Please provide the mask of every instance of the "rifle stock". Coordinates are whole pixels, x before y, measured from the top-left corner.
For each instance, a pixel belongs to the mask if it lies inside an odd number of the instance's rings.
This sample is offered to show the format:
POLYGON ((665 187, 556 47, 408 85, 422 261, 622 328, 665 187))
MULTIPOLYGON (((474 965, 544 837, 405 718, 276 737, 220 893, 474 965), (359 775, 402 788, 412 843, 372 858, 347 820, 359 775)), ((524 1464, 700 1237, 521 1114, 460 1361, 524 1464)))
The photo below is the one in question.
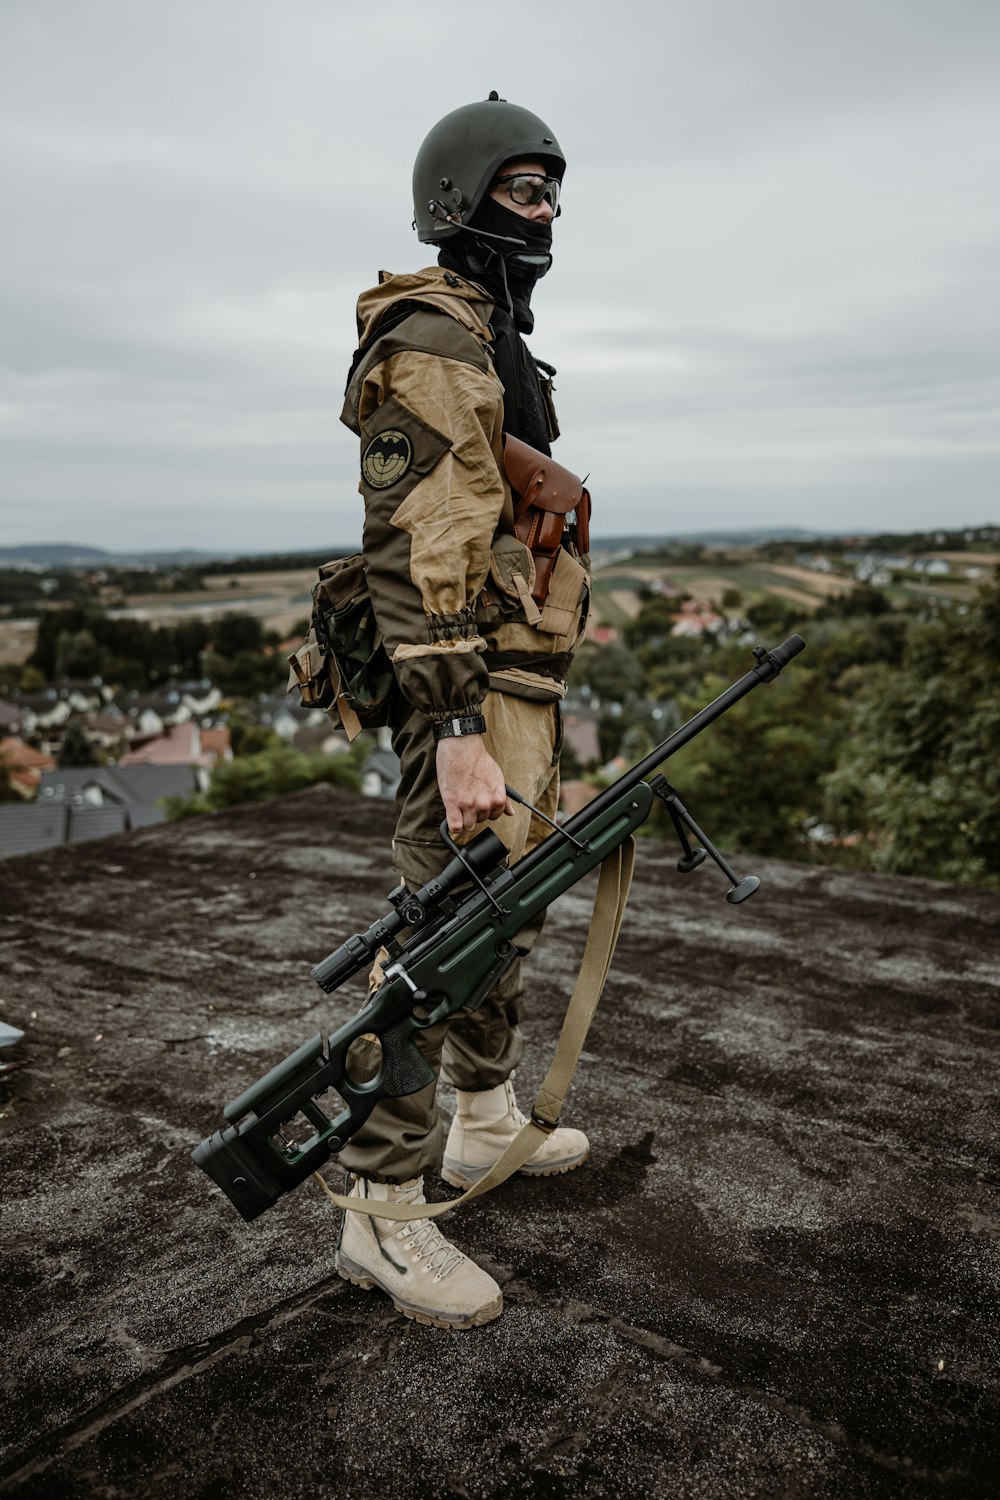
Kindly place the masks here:
POLYGON ((191 1156, 250 1221, 324 1164, 364 1123, 380 1100, 414 1093, 435 1079, 433 1072, 414 1043, 414 1036, 464 1007, 479 1005, 517 954, 513 939, 529 920, 599 864, 647 819, 655 796, 666 802, 686 852, 679 868, 690 869, 700 860, 693 857, 680 823, 692 829, 734 884, 728 899, 741 900, 758 886, 752 876, 742 883, 694 823, 656 768, 756 687, 772 680, 805 645, 794 635, 772 651, 754 648, 755 666, 510 869, 505 866, 506 849, 491 829, 482 831, 450 861, 441 875, 414 893, 401 886, 389 896, 394 909, 325 959, 311 971, 319 986, 329 993, 372 960, 381 946, 389 949, 384 981, 363 1009, 326 1039, 316 1035, 223 1109, 228 1126, 200 1143, 191 1156), (374 1037, 380 1046, 380 1064, 374 1077, 360 1082, 350 1076, 350 1050, 361 1037, 374 1037), (282 1128, 301 1115, 310 1133, 301 1142, 290 1138, 282 1128), (315 1101, 332 1089, 342 1106, 332 1118, 315 1101))

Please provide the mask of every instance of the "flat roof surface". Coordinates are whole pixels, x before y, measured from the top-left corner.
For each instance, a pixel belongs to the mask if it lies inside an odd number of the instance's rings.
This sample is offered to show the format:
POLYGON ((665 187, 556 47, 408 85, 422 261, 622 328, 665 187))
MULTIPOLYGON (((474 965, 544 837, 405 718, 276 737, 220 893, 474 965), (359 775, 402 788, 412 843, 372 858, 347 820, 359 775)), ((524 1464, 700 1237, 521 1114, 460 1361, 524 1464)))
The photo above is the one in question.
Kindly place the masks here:
MULTIPOLYGON (((326 998, 309 979, 310 965, 384 911, 392 809, 327 787, 272 802, 0 863, 1 1017, 28 1034, 0 1058, 27 1064, 0 1077, 5 1152, 0 1234, 4 1257, 0 1492, 36 1497, 328 1497, 433 1500, 485 1497, 833 1497, 994 1496, 1000 1491, 1000 1217, 997 1159, 998 898, 976 890, 764 860, 736 862, 763 880, 753 900, 732 908, 712 866, 681 878, 671 846, 644 839, 617 957, 563 1118, 591 1133, 592 1161, 566 1177, 514 1181, 442 1222, 447 1233, 501 1281, 507 1308, 498 1323, 459 1334, 418 1326, 332 1272, 336 1217, 309 1183, 248 1225, 188 1159, 192 1146, 222 1124, 221 1106, 318 1030, 330 1031, 355 1011, 361 984, 326 998)), ((528 1047, 517 1090, 526 1107, 545 1071, 589 919, 590 888, 577 887, 555 906, 529 973, 528 1047)), ((431 1179, 429 1197, 453 1195, 431 1179)))

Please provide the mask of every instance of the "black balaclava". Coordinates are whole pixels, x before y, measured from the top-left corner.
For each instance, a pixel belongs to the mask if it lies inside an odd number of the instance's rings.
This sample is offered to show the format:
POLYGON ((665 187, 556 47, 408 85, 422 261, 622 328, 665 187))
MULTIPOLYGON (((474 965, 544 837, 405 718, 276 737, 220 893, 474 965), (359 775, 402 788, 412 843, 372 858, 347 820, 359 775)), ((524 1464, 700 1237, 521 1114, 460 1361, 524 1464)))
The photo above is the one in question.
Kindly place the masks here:
POLYGON ((504 430, 546 454, 550 453, 548 420, 540 389, 537 368, 520 334, 532 332, 535 320, 529 304, 535 283, 551 266, 552 222, 528 219, 507 208, 487 195, 469 222, 469 231, 452 237, 439 251, 438 263, 483 287, 494 302, 493 328, 495 364, 505 392, 504 430), (525 251, 509 250, 490 241, 475 239, 476 225, 491 234, 525 240, 525 251))
POLYGON ((438 263, 482 285, 501 309, 512 303, 514 323, 520 332, 530 333, 535 325, 530 303, 535 282, 547 273, 552 261, 552 223, 523 217, 486 195, 468 224, 468 231, 452 238, 439 250, 438 263), (524 251, 506 249, 488 240, 476 240, 474 232, 477 225, 489 234, 526 241, 524 251))

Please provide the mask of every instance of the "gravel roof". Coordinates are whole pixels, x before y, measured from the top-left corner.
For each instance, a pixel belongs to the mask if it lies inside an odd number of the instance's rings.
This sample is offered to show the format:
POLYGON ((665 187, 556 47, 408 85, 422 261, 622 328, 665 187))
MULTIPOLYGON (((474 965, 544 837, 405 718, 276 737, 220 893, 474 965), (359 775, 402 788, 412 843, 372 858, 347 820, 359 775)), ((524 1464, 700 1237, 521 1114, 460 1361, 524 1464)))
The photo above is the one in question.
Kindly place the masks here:
MULTIPOLYGON (((190 1148, 221 1123, 221 1106, 317 1030, 331 1030, 355 1010, 361 985, 327 998, 308 979, 309 965, 384 910, 391 808, 324 786, 274 802, 10 860, 0 865, 1 1019, 27 1032, 2 1058, 26 1064, 0 1076, 5 1161, 0 1226, 5 1262, 0 1492, 39 1497, 306 1497, 461 1500, 491 1497, 821 1497, 989 1496, 999 1489, 1000 1223, 996 1170, 997 898, 975 890, 760 860, 761 892, 734 909, 710 866, 682 879, 667 846, 644 839, 618 953, 565 1116, 591 1133, 592 1161, 564 1178, 514 1181, 443 1223, 502 1283, 507 1308, 498 1323, 459 1335, 417 1326, 332 1273, 336 1219, 309 1183, 248 1226, 189 1161, 190 1148)), ((553 908, 531 978, 519 1096, 528 1105, 546 1067, 589 918, 590 891, 577 887, 553 908)))

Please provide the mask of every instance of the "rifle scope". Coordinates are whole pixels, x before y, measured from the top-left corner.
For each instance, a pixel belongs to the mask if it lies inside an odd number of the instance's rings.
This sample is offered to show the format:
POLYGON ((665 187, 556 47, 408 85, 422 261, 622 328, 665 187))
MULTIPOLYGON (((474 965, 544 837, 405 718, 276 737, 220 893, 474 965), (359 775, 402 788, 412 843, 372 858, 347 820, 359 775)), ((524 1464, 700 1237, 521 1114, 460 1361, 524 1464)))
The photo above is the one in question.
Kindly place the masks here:
POLYGON ((409 928, 419 925, 453 891, 470 880, 470 874, 483 880, 502 865, 509 851, 493 831, 488 829, 481 832, 463 851, 463 857, 454 857, 440 874, 414 893, 401 886, 391 898, 396 909, 377 921, 364 933, 354 935, 311 970, 311 976, 325 992, 330 993, 348 978, 374 959, 380 948, 409 928))

